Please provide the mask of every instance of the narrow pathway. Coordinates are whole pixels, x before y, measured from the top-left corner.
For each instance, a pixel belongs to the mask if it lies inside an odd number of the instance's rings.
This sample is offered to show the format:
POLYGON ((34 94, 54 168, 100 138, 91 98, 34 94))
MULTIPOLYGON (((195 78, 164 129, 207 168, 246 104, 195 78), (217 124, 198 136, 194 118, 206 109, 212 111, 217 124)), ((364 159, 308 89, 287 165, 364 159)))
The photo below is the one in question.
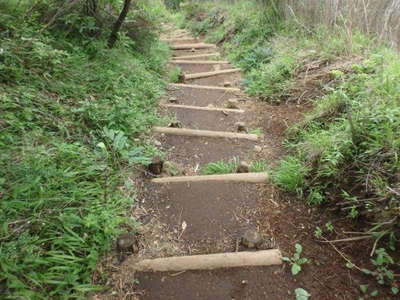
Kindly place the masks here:
POLYGON ((180 67, 184 73, 184 83, 170 85, 168 97, 160 105, 178 121, 179 126, 154 128, 155 136, 168 152, 168 160, 178 164, 181 176, 163 177, 150 180, 143 185, 142 209, 159 221, 160 232, 153 242, 158 245, 148 260, 129 259, 124 263, 126 275, 134 273, 139 283, 140 299, 183 299, 286 299, 285 293, 294 287, 286 287, 281 264, 281 255, 272 237, 265 234, 268 230, 259 228, 264 224, 262 209, 268 178, 266 173, 247 173, 211 176, 199 176, 200 168, 209 162, 237 160, 251 162, 267 152, 271 153, 271 160, 275 155, 273 143, 269 146, 257 128, 257 115, 253 112, 255 104, 240 91, 241 78, 239 69, 234 68, 226 61, 222 60, 215 45, 206 44, 190 36, 186 31, 178 30, 167 35, 164 39, 174 51, 171 63, 180 67), (256 248, 243 245, 240 238, 248 231, 262 233, 262 240, 256 248))
MULTIPOLYGON (((300 121, 309 107, 290 103, 276 106, 244 95, 240 88, 242 79, 239 71, 222 59, 217 48, 191 36, 184 30, 172 30, 162 38, 174 49, 171 64, 182 67, 186 79, 178 84, 171 84, 168 88, 168 95, 161 101, 160 111, 171 118, 171 123, 166 127, 154 127, 154 141, 166 154, 163 173, 155 177, 135 174, 136 178, 128 178, 138 189, 137 201, 131 210, 132 218, 141 222, 133 239, 137 243, 137 247, 130 246, 129 254, 124 254, 116 248, 99 268, 96 281, 111 288, 94 299, 197 300, 203 299, 222 300, 236 300, 265 299, 280 300, 295 299, 294 290, 303 287, 312 295, 312 299, 324 300, 341 299, 346 300, 359 298, 359 284, 374 284, 373 279, 348 269, 337 251, 326 244, 316 242, 313 233, 317 227, 323 228, 332 221, 349 229, 346 219, 322 209, 311 207, 288 194, 281 192, 268 182, 268 173, 236 173, 225 176, 203 176, 201 170, 207 163, 233 160, 251 162, 265 160, 268 166, 274 166, 285 153, 283 143, 286 129, 300 121), (281 264, 280 255, 292 256, 295 243, 300 243, 305 251, 301 254, 312 262, 304 267, 299 275, 293 276, 287 264, 281 264), (249 230, 259 232, 263 238, 257 249, 247 247, 241 243, 241 238, 249 230), (105 272, 110 275, 106 282, 102 281, 105 272)), ((358 266, 357 254, 365 251, 366 243, 352 244, 353 260, 358 266)))

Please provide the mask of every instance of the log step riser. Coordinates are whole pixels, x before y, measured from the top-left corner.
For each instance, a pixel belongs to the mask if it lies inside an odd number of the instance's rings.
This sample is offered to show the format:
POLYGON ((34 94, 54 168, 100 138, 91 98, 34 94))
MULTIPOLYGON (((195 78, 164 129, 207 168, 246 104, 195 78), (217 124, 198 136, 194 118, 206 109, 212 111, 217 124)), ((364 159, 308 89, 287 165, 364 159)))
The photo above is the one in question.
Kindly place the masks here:
POLYGON ((161 127, 154 127, 154 132, 167 134, 174 135, 184 136, 201 137, 219 138, 238 139, 243 139, 253 141, 258 141, 258 136, 254 134, 247 134, 231 132, 215 131, 203 130, 185 129, 181 128, 161 127))
POLYGON ((226 70, 222 70, 209 72, 198 73, 190 74, 185 74, 184 76, 185 80, 190 80, 204 78, 220 75, 236 73, 240 72, 240 69, 230 69, 226 70))
POLYGON ((190 176, 168 177, 158 178, 152 179, 152 182, 157 183, 163 184, 176 183, 204 182, 219 182, 230 183, 235 182, 256 183, 254 184, 264 183, 268 182, 270 176, 266 173, 238 173, 236 174, 232 174, 210 175, 190 176))
POLYGON ((226 87, 210 86, 194 85, 188 84, 172 84, 168 85, 171 87, 182 88, 187 88, 200 89, 211 90, 215 90, 231 92, 240 92, 242 91, 238 88, 230 88, 226 87))
POLYGON ((222 268, 247 267, 254 266, 263 266, 282 265, 282 257, 280 251, 275 249, 271 250, 267 250, 254 252, 242 252, 226 253, 202 255, 187 256, 151 259, 140 261, 133 266, 134 270, 139 271, 148 271, 163 272, 174 271, 176 272, 190 270, 210 270, 222 268))
POLYGON ((189 109, 192 110, 208 111, 236 113, 243 113, 246 111, 239 109, 229 109, 214 107, 209 107, 191 106, 187 105, 169 104, 162 104, 162 106, 169 108, 189 109))

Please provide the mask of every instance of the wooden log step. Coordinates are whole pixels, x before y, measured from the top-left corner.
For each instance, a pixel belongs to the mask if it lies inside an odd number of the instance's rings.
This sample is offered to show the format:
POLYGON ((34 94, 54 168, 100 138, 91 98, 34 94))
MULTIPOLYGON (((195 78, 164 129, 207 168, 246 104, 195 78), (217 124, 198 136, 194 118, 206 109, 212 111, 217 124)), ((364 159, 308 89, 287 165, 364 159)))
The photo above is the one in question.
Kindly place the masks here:
POLYGON ((239 72, 241 71, 240 69, 236 68, 237 69, 232 69, 222 70, 207 72, 198 73, 190 74, 185 74, 184 76, 185 80, 196 79, 209 77, 223 74, 227 74, 239 72))
POLYGON ((172 257, 153 259, 146 259, 134 264, 133 269, 137 271, 143 271, 166 272, 172 271, 176 272, 190 270, 209 270, 225 268, 264 266, 281 265, 282 263, 282 257, 280 251, 276 249, 267 250, 250 252, 242 252, 222 253, 202 255, 183 256, 177 257, 172 257))
POLYGON ((183 56, 174 56, 174 59, 179 60, 191 59, 198 58, 204 58, 216 56, 220 56, 220 53, 214 52, 216 53, 209 53, 193 55, 183 56))
POLYGON ((189 39, 194 38, 189 34, 182 34, 178 35, 170 35, 164 38, 171 39, 189 39))
POLYGON ((213 90, 217 90, 231 92, 240 92, 242 91, 238 88, 225 87, 211 86, 196 85, 186 84, 178 84, 174 83, 176 84, 170 84, 169 86, 173 87, 182 88, 189 88, 198 89, 213 90))
POLYGON ((191 33, 189 31, 185 30, 173 30, 175 31, 170 31, 166 32, 166 35, 173 36, 186 35, 190 35, 191 33))
POLYGON ((170 108, 178 108, 195 110, 210 111, 219 111, 224 112, 239 113, 243 113, 246 111, 239 109, 232 109, 216 107, 208 107, 192 106, 188 105, 170 104, 162 104, 162 106, 170 108))
POLYGON ((185 29, 178 29, 174 30, 174 33, 189 33, 189 31, 185 29))
POLYGON ((153 129, 155 132, 174 135, 185 136, 207 137, 218 138, 244 139, 254 141, 258 141, 258 136, 254 134, 249 134, 232 132, 218 131, 200 130, 180 128, 162 127, 154 127, 153 129))
POLYGON ((177 64, 194 64, 201 65, 224 64, 229 64, 229 62, 227 61, 214 61, 208 60, 210 61, 205 60, 207 61, 184 60, 173 60, 170 62, 177 64))
POLYGON ((229 174, 211 175, 189 176, 178 176, 155 178, 150 181, 157 183, 164 184, 169 183, 178 183, 201 182, 223 182, 227 183, 232 182, 260 183, 266 183, 269 179, 269 175, 264 172, 259 173, 241 173, 229 174))
POLYGON ((192 39, 196 39, 193 36, 187 33, 183 33, 179 34, 166 34, 160 37, 160 39, 189 39, 187 40, 192 39))
POLYGON ((194 43, 196 44, 191 44, 173 45, 169 47, 173 50, 178 50, 197 49, 201 49, 216 48, 216 45, 212 44, 198 43, 194 43))
POLYGON ((161 38, 160 41, 170 43, 185 42, 189 42, 198 41, 198 39, 196 38, 185 37, 183 38, 161 38))

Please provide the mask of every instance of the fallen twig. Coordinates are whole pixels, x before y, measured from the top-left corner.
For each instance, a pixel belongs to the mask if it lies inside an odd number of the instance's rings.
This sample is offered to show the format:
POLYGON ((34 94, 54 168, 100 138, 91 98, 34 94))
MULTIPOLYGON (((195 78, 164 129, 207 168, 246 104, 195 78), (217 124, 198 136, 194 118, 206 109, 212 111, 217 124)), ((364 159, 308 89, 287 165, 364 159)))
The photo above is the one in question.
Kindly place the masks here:
POLYGON ((371 235, 367 235, 369 236, 362 236, 350 238, 341 239, 335 240, 330 240, 322 241, 320 242, 327 243, 331 243, 344 242, 348 242, 360 240, 369 239, 374 237, 371 235))
POLYGON ((327 240, 327 239, 323 237, 323 238, 325 241, 325 242, 329 243, 336 252, 348 263, 355 268, 361 272, 363 272, 363 270, 359 267, 353 263, 352 263, 350 259, 349 259, 339 250, 337 248, 332 242, 327 240))

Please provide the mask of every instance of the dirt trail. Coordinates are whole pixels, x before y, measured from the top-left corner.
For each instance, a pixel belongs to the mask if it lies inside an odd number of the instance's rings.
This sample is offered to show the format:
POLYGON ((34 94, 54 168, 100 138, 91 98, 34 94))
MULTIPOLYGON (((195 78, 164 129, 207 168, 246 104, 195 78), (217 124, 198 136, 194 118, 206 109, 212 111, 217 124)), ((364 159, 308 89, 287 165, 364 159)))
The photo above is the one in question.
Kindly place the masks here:
MULTIPOLYGON (((279 192, 270 183, 260 184, 208 182, 161 184, 153 183, 147 178, 136 178, 140 201, 132 213, 133 217, 144 223, 142 227, 139 253, 126 259, 112 278, 119 293, 114 299, 141 299, 183 300, 196 299, 224 300, 241 299, 295 299, 293 291, 297 288, 306 288, 312 295, 312 299, 356 299, 358 295, 357 287, 361 279, 345 268, 342 260, 333 249, 314 242, 312 235, 316 225, 320 225, 329 220, 329 213, 323 220, 320 213, 279 192), (142 259, 189 255, 231 252, 249 250, 238 244, 238 240, 246 229, 254 229, 261 233, 265 241, 258 250, 278 248, 286 255, 293 254, 294 243, 301 243, 305 248, 305 256, 316 262, 313 268, 305 268, 300 277, 292 277, 288 266, 243 267, 210 271, 161 272, 134 272, 134 264, 142 259)), ((233 139, 177 136, 165 134, 154 134, 167 154, 167 160, 176 164, 181 175, 199 175, 202 165, 211 162, 234 159, 252 161, 266 158, 268 166, 273 166, 284 153, 282 145, 285 130, 300 119, 307 107, 292 105, 271 106, 237 92, 183 87, 170 87, 164 103, 173 98, 176 104, 203 107, 225 107, 228 99, 236 99, 244 113, 229 113, 222 111, 205 111, 181 108, 162 108, 163 112, 179 120, 184 128, 236 132, 235 122, 245 122, 248 132, 256 129, 263 134, 257 142, 233 139)), ((184 84, 223 87, 240 87, 241 78, 239 73, 189 80, 184 84)), ((185 75, 235 67, 223 63, 219 66, 180 63, 185 75)), ((183 56, 217 52, 217 48, 194 50, 175 50, 173 56, 174 61, 183 56)), ((177 34, 171 33, 164 37, 170 39, 177 35, 183 36, 181 30, 177 34)), ((200 60, 223 60, 217 57, 207 57, 200 60)), ((190 36, 186 33, 183 38, 187 40, 190 36)), ((364 248, 361 243, 355 250, 364 248)), ((201 40, 189 39, 193 43, 201 40)), ((174 44, 185 44, 176 40, 174 44)), ((109 272, 115 272, 116 267, 109 272)))
MULTIPOLYGON (((243 232, 248 229, 259 230, 259 225, 262 221, 260 212, 262 204, 260 193, 263 185, 240 183, 201 182, 197 183, 182 183, 162 185, 146 184, 146 189, 153 192, 147 193, 146 210, 151 211, 171 232, 178 233, 180 248, 187 255, 242 251, 247 249, 237 243, 243 232)), ((277 298, 274 294, 279 292, 276 282, 282 279, 282 267, 267 267, 229 269, 210 271, 189 271, 175 275, 160 273, 137 273, 137 278, 140 283, 139 288, 142 292, 140 299, 264 299, 267 295, 277 298)), ((181 122, 183 128, 218 131, 237 132, 236 122, 244 122, 250 129, 256 129, 253 117, 248 111, 255 109, 253 101, 240 93, 188 88, 172 88, 168 96, 176 98, 179 104, 197 106, 207 106, 224 108, 229 99, 236 99, 245 113, 228 113, 224 111, 204 111, 181 108, 169 108, 168 113, 181 122)), ((232 159, 252 161, 259 155, 264 143, 262 138, 257 142, 233 139, 161 135, 157 137, 169 154, 169 160, 180 164, 186 175, 194 175, 199 173, 199 168, 207 163, 222 160, 228 161, 232 159)), ((224 87, 240 87, 241 75, 237 72, 230 74, 223 74, 185 81, 185 84, 224 87)), ((178 63, 185 75, 190 74, 231 69, 235 68, 227 63, 205 64, 197 63, 178 63)), ((182 50, 175 50, 173 56, 176 61, 182 56, 216 52, 216 48, 192 51, 182 50)), ((272 235, 264 233, 266 242, 256 250, 275 248, 272 235)), ((201 60, 216 60, 213 56, 201 60)), ((183 44, 175 40, 173 44, 183 44)))

